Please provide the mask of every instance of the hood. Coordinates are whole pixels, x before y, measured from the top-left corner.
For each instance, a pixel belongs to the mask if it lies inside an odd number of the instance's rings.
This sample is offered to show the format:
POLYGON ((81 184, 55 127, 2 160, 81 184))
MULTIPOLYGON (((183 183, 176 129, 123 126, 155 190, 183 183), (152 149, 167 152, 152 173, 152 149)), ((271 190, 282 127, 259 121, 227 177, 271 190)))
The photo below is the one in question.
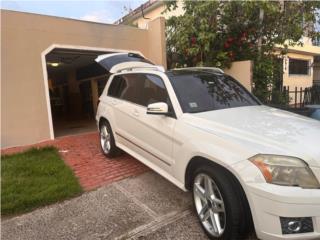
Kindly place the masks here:
POLYGON ((235 142, 242 145, 246 148, 250 148, 256 154, 260 153, 269 154, 278 154, 298 157, 306 161, 311 166, 320 166, 320 121, 309 118, 285 111, 265 106, 250 106, 246 107, 239 107, 193 114, 186 114, 186 123, 200 129, 235 142))

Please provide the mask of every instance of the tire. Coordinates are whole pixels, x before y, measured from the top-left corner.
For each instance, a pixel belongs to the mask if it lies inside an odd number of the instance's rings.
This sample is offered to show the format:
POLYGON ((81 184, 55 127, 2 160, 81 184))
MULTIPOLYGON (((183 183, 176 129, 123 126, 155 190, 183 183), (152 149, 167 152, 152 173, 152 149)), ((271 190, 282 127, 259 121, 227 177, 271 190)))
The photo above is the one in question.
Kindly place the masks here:
POLYGON ((111 158, 118 156, 120 152, 120 149, 116 147, 114 136, 110 125, 106 120, 101 120, 101 122, 99 126, 100 140, 100 145, 102 152, 106 157, 111 158))
POLYGON ((241 195, 241 190, 235 181, 233 176, 228 172, 222 168, 209 165, 205 166, 201 166, 197 168, 192 177, 193 204, 200 223, 205 232, 210 239, 217 239, 232 240, 245 239, 247 233, 250 227, 250 219, 246 217, 251 216, 250 210, 246 209, 247 205, 244 198, 241 195), (211 191, 214 194, 206 194, 211 191), (212 217, 216 224, 213 224, 212 217), (220 232, 219 229, 218 225, 220 225, 220 232), (216 222, 218 218, 219 223, 216 222), (203 212, 200 211, 204 208, 203 212))

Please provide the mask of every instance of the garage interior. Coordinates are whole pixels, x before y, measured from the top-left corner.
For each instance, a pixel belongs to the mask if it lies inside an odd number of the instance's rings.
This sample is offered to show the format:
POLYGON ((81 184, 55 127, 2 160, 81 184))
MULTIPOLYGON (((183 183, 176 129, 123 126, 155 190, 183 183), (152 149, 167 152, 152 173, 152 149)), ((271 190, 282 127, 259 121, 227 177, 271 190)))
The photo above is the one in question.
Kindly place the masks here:
POLYGON ((55 137, 59 137, 69 135, 79 134, 96 130, 95 117, 97 107, 98 99, 102 92, 109 76, 108 72, 94 60, 99 55, 107 53, 104 52, 81 50, 63 49, 56 48, 46 55, 46 62, 48 77, 48 83, 54 134, 55 137))

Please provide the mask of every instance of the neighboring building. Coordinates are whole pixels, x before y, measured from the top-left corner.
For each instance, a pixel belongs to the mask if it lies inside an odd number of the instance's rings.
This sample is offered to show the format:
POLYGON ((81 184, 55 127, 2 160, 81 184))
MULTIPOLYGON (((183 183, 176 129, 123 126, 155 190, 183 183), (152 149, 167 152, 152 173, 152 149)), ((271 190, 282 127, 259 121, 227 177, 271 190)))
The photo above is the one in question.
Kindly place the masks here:
MULTIPOLYGON (((296 86, 298 89, 313 86, 313 82, 320 84, 320 65, 319 61, 314 61, 314 57, 320 56, 320 47, 314 46, 310 38, 303 37, 302 39, 304 46, 289 47, 288 54, 284 57, 283 66, 284 71, 283 78, 283 86, 288 86, 293 90, 296 86)), ((145 3, 117 21, 116 24, 131 24, 136 25, 140 28, 146 28, 147 23, 157 17, 162 16, 167 19, 174 15, 176 16, 183 14, 183 1, 179 0, 177 3, 177 9, 171 12, 164 12, 165 8, 165 4, 164 1, 149 0, 145 3)))
POLYGON ((154 0, 150 0, 148 1, 132 11, 117 21, 114 23, 116 24, 131 25, 139 26, 138 27, 143 29, 147 28, 148 22, 160 16, 164 17, 166 19, 170 18, 172 16, 177 16, 183 14, 184 10, 183 9, 183 3, 181 0, 177 2, 177 8, 174 10, 169 12, 165 12, 166 7, 164 1, 154 0))
MULTIPOLYGON (((320 47, 312 45, 312 42, 310 38, 302 37, 303 46, 288 46, 288 53, 284 56, 283 63, 283 86, 288 86, 293 90, 296 86, 298 89, 312 86, 314 82, 319 74, 319 67, 317 63, 317 56, 320 56, 320 47)), ((281 49, 281 47, 278 48, 281 49)))
POLYGON ((35 143, 63 135, 77 133, 89 130, 96 129, 94 118, 98 97, 104 87, 107 78, 106 74, 94 60, 98 55, 111 52, 119 52, 128 51, 142 54, 157 64, 166 66, 165 38, 164 19, 159 17, 148 22, 148 29, 142 29, 128 26, 96 23, 49 16, 11 11, 1 10, 1 126, 1 148, 35 143))

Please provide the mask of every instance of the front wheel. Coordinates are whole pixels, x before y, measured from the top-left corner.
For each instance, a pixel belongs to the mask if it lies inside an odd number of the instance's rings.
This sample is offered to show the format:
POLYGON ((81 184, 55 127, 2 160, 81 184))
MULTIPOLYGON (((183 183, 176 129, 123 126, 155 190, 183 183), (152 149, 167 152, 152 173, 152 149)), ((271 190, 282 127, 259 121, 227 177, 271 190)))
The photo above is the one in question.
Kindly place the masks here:
POLYGON ((219 169, 211 166, 204 166, 206 167, 201 167, 195 172, 193 180, 193 194, 194 206, 199 220, 203 228, 210 239, 226 239, 224 240, 240 239, 244 239, 244 230, 249 223, 247 223, 243 213, 245 211, 243 201, 239 195, 237 187, 227 174, 219 169))

